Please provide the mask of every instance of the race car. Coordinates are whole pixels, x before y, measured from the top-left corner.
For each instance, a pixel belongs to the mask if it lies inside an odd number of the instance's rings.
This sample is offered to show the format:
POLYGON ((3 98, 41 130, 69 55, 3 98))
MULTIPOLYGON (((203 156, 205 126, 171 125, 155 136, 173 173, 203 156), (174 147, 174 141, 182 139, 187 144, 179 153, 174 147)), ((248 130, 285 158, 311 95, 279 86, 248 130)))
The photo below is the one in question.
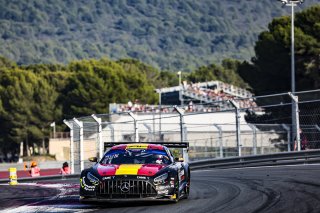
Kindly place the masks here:
POLYGON ((102 159, 98 162, 96 156, 88 160, 96 163, 91 168, 85 169, 81 172, 80 181, 80 202, 100 201, 141 200, 163 200, 177 202, 183 198, 188 198, 190 187, 190 170, 189 165, 180 158, 174 158, 168 147, 183 148, 187 148, 188 143, 149 144, 137 143, 122 144, 118 145, 110 144, 111 148, 105 153, 102 159))

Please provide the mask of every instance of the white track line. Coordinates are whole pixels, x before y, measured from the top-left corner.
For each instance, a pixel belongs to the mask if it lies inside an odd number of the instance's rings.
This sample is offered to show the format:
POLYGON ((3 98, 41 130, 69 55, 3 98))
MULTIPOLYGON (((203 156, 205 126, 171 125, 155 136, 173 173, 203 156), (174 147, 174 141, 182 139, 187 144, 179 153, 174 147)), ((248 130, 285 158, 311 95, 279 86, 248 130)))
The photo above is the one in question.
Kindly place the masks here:
POLYGON ((48 205, 44 203, 50 203, 50 201, 58 201, 66 197, 73 200, 76 200, 80 197, 77 195, 67 195, 79 184, 58 184, 32 183, 23 183, 18 185, 23 185, 36 186, 48 188, 55 188, 60 190, 59 194, 53 197, 25 205, 18 207, 9 208, 4 210, 1 210, 0 212, 13 213, 18 213, 23 212, 27 213, 40 212, 86 212, 95 210, 89 205, 85 205, 80 203, 72 204, 60 204, 56 205, 54 204, 48 205))

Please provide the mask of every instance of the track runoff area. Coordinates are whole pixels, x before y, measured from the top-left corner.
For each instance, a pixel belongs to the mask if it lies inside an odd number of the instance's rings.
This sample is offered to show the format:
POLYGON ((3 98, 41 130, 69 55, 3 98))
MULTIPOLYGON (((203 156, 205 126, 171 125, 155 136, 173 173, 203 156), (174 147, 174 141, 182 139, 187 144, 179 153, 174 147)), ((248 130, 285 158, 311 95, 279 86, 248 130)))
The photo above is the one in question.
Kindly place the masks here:
POLYGON ((6 183, 0 184, 0 212, 115 212, 144 212, 148 213, 153 212, 233 212, 237 213, 242 212, 320 212, 320 165, 314 164, 312 165, 280 166, 233 169, 210 169, 196 170, 191 172, 191 191, 189 199, 180 200, 178 203, 162 202, 115 202, 103 203, 81 204, 79 201, 79 182, 78 178, 41 181, 29 183, 22 183, 12 186, 6 183))

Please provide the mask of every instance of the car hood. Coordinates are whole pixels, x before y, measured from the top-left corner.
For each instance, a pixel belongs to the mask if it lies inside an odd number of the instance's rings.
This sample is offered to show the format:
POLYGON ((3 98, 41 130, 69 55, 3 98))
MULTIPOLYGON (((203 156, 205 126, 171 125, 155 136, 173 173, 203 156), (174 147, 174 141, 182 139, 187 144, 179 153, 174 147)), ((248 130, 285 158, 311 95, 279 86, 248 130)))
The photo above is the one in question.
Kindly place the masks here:
POLYGON ((123 164, 119 165, 115 164, 98 164, 97 169, 98 172, 100 176, 104 176, 125 175, 134 175, 149 176, 153 176, 162 169, 166 167, 168 165, 150 164, 123 164))

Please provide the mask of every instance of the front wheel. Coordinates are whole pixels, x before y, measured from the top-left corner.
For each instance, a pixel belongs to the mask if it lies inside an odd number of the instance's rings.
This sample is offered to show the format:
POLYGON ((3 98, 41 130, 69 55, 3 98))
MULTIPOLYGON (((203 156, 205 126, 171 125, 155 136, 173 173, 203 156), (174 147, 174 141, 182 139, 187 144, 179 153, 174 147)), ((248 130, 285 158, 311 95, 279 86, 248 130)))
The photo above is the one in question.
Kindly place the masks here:
POLYGON ((183 196, 187 199, 189 197, 190 189, 190 175, 189 173, 187 183, 184 189, 185 196, 183 196))

